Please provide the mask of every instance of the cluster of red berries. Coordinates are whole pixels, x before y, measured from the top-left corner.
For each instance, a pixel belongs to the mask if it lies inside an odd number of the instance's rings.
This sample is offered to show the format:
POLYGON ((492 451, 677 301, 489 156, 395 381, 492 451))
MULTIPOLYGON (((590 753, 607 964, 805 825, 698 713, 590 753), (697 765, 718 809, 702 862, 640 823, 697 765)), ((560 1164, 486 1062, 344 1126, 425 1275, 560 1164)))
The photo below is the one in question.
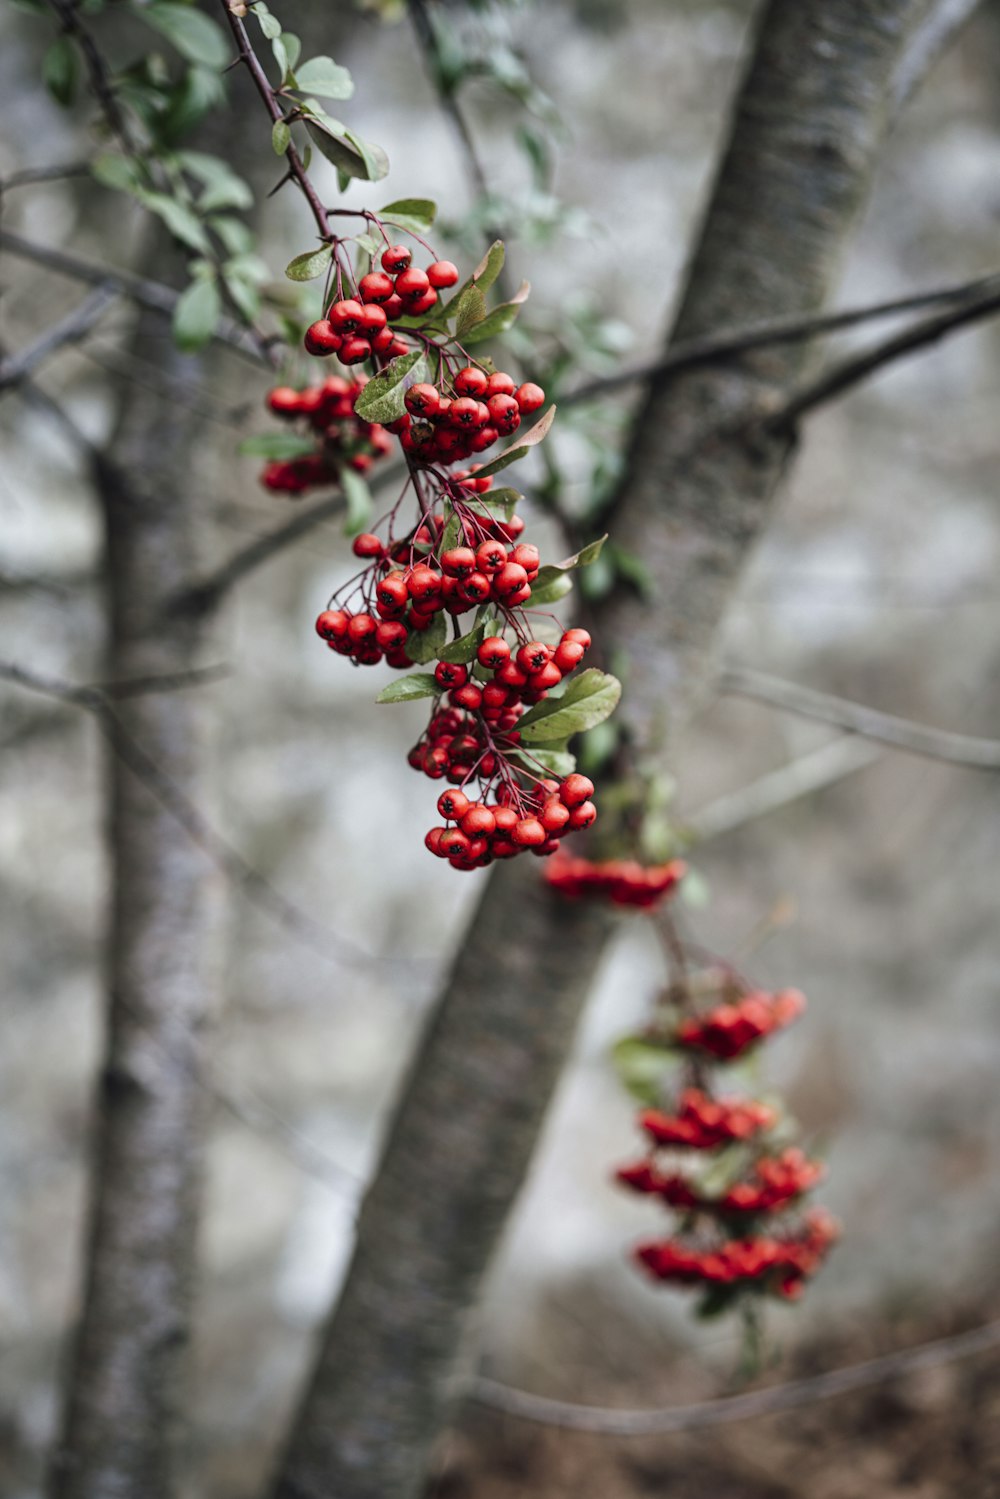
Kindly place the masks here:
POLYGON ((293 458, 273 461, 266 465, 261 475, 261 484, 273 491, 299 496, 315 486, 335 482, 344 466, 358 473, 366 473, 377 459, 392 451, 392 440, 384 427, 367 421, 355 414, 355 404, 368 379, 364 375, 350 381, 338 376, 329 377, 322 384, 299 390, 289 386, 277 386, 268 393, 267 406, 272 413, 289 422, 302 418, 315 436, 316 450, 293 458))
MULTIPOLYGON (((651 1146, 646 1157, 617 1171, 617 1181, 639 1194, 653 1196, 682 1216, 678 1231, 669 1238, 639 1245, 634 1257, 657 1279, 705 1288, 707 1309, 720 1309, 742 1291, 756 1291, 793 1299, 801 1293, 805 1279, 818 1269, 837 1232, 830 1216, 814 1210, 800 1214, 795 1210, 823 1177, 825 1168, 787 1140, 790 1126, 772 1105, 755 1099, 710 1094, 699 1062, 693 1065, 698 1083, 683 1087, 672 1108, 648 1108, 638 1118, 651 1146), (765 1231, 763 1222, 777 1218, 778 1225, 765 1231), (658 1152, 669 1151, 665 1166, 658 1152)), ((671 1027, 671 1043, 676 1045, 682 1036, 706 1036, 711 1044, 697 1043, 726 1063, 759 1036, 789 1022, 805 1005, 798 991, 787 990, 773 996, 751 991, 734 1001, 716 1005, 700 1020, 685 1018, 671 1027), (728 1012, 740 1017, 748 1000, 756 1006, 749 1018, 764 1027, 733 1050, 728 1043, 736 1034, 728 1012), (717 1021, 722 1013, 725 1044, 719 1047, 717 1021)), ((724 983, 729 990, 735 981, 727 975, 724 983)))
POLYGON ((684 861, 676 859, 662 864, 646 866, 635 860, 615 859, 595 861, 562 853, 546 867, 546 881, 562 894, 572 898, 604 898, 619 906, 648 910, 657 905, 675 890, 686 872, 684 861))
POLYGON ((722 1003, 700 1017, 686 1017, 678 1026, 675 1044, 680 1047, 707 1052, 722 1060, 730 1060, 740 1055, 767 1035, 792 1023, 805 1009, 805 997, 796 989, 786 989, 773 994, 760 991, 751 991, 735 1001, 722 1003))
POLYGON ((381 257, 381 270, 372 270, 358 280, 355 296, 334 300, 324 317, 307 328, 304 340, 307 351, 316 356, 336 354, 344 365, 358 364, 379 355, 387 359, 409 352, 410 345, 389 326, 402 318, 417 318, 430 312, 438 300, 438 292, 456 284, 459 276, 457 268, 451 261, 435 261, 425 270, 412 266, 412 253, 405 245, 387 246, 381 257))
POLYGON ((412 385, 405 398, 407 413, 391 426, 399 433, 402 449, 421 462, 448 465, 486 451, 501 437, 515 433, 523 417, 540 409, 546 399, 543 389, 530 381, 518 386, 512 376, 502 371, 490 373, 471 365, 461 368, 448 383, 439 386, 424 382, 412 385))
POLYGON ((820 1269, 839 1232, 837 1222, 823 1209, 815 1208, 806 1213, 798 1227, 780 1235, 764 1235, 724 1241, 709 1249, 699 1249, 674 1240, 643 1245, 636 1252, 636 1257, 656 1279, 680 1284, 735 1289, 743 1287, 769 1291, 791 1301, 802 1296, 806 1281, 820 1269))
MULTIPOLYGON (((555 852, 561 835, 589 827, 596 818, 596 808, 590 799, 594 790, 593 783, 586 777, 573 772, 561 781, 544 777, 529 789, 500 784, 495 802, 473 801, 461 790, 447 790, 438 798, 437 809, 446 822, 429 830, 424 843, 431 852, 450 861, 453 867, 466 870, 483 867, 496 859, 508 858, 529 850, 541 857, 555 852)), ((487 774, 481 765, 479 773, 481 779, 487 774)))

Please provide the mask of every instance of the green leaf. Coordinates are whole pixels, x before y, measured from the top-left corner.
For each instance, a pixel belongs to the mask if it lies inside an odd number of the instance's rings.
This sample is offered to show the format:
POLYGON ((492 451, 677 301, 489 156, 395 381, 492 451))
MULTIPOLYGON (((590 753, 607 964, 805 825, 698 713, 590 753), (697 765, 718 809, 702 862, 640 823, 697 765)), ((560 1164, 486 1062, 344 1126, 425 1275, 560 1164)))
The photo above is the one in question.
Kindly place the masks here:
POLYGON ((557 565, 561 571, 568 571, 587 566, 594 562, 598 557, 608 539, 608 534, 606 533, 599 538, 585 546, 577 553, 570 556, 557 565))
POLYGON ((529 750, 515 751, 512 756, 532 772, 536 772, 540 768, 547 770, 552 774, 564 778, 576 769, 576 758, 570 751, 535 748, 529 750))
POLYGON ((176 199, 162 193, 141 190, 135 194, 140 202, 163 221, 173 236, 191 248, 207 255, 211 255, 211 244, 203 225, 194 212, 176 199))
POLYGON ((291 130, 288 124, 283 120, 279 120, 274 123, 272 130, 272 147, 276 155, 281 156, 285 154, 291 142, 291 130))
POLYGON ((418 198, 409 198, 394 201, 379 211, 379 218, 383 221, 394 225, 418 236, 426 235, 433 225, 437 212, 437 205, 433 200, 418 198))
POLYGON ((137 164, 124 156, 107 153, 97 156, 91 164, 92 174, 101 184, 109 188, 133 193, 142 189, 143 184, 141 170, 137 164))
POLYGON ((278 431, 246 438, 239 446, 238 452, 244 456, 283 461, 313 454, 316 450, 315 439, 294 433, 278 431))
POLYGON ((301 54, 302 44, 298 36, 284 30, 281 35, 281 41, 284 48, 287 61, 288 70, 295 70, 301 54))
POLYGON ((226 162, 214 155, 198 151, 185 150, 178 153, 178 158, 184 168, 205 185, 197 205, 201 214, 226 208, 248 209, 253 206, 254 200, 253 192, 248 183, 231 170, 226 162))
POLYGON ((266 5, 262 3, 256 3, 253 8, 253 12, 259 23, 262 32, 267 40, 272 40, 281 34, 281 25, 279 20, 270 13, 266 5))
POLYGON ((570 576, 554 568, 547 568, 541 571, 531 587, 531 606, 551 604, 557 602, 571 592, 573 585, 570 576), (555 575, 545 578, 541 577, 542 571, 555 575))
POLYGON ((318 56, 308 60, 297 67, 294 87, 296 91, 314 93, 322 97, 338 100, 349 100, 354 92, 354 85, 350 72, 327 56, 318 56))
POLYGON ((406 652, 412 661, 423 665, 429 661, 439 659, 439 653, 445 645, 447 633, 446 615, 443 610, 435 614, 429 627, 423 631, 411 630, 407 637, 406 652))
POLYGON ((356 401, 355 412, 365 421, 386 425, 398 419, 405 411, 405 394, 410 387, 426 379, 429 373, 428 363, 423 350, 416 350, 393 360, 386 369, 367 383, 356 401))
POLYGON ((493 242, 483 258, 472 273, 472 280, 483 293, 490 289, 497 279, 503 267, 505 259, 505 251, 503 242, 498 240, 493 242))
POLYGON ((524 436, 519 438, 516 445, 509 447, 496 458, 476 471, 476 477, 485 477, 500 471, 525 456, 529 449, 544 439, 552 425, 557 409, 553 404, 543 416, 524 436))
POLYGON ((138 8, 134 12, 167 39, 189 61, 209 68, 222 69, 231 61, 230 44, 224 32, 214 21, 194 7, 171 0, 154 0, 151 4, 138 8))
POLYGON ((71 105, 74 96, 78 74, 78 59, 75 46, 68 36, 62 35, 48 47, 43 58, 42 75, 46 87, 56 102, 64 106, 71 105))
POLYGON ((471 286, 465 292, 455 307, 456 329, 456 336, 460 339, 484 320, 487 311, 485 297, 477 287, 471 286))
POLYGON ((447 516, 439 547, 440 554, 461 545, 465 545, 466 540, 463 522, 453 508, 446 504, 445 509, 447 516))
POLYGON ((374 236, 365 234, 359 234, 356 238, 356 243, 359 249, 369 256, 374 258, 378 255, 383 247, 384 242, 377 239, 374 236))
POLYGON ((621 685, 615 677, 595 669, 589 669, 573 679, 559 698, 547 698, 530 709, 517 723, 523 742, 527 744, 561 742, 602 722, 613 712, 621 697, 621 685))
POLYGON ((172 325, 176 344, 183 351, 192 352, 202 348, 211 338, 217 326, 222 311, 221 298, 214 278, 204 278, 191 283, 179 299, 173 312, 172 325))
POLYGON ((348 536, 354 536, 365 530, 371 519, 374 509, 374 501, 368 485, 361 476, 349 467, 344 467, 340 474, 340 482, 347 505, 344 533, 348 536))
POLYGON ((333 251, 332 244, 325 244, 312 251, 302 253, 294 258, 286 267, 285 274, 289 279, 300 282, 312 280, 321 276, 331 262, 333 251))
POLYGON ((484 319, 471 330, 465 340, 467 344, 473 345, 503 335, 512 328, 530 292, 530 284, 525 280, 513 298, 492 309, 484 319))
POLYGON ((441 691, 432 673, 412 673, 391 683, 380 692, 376 699, 376 703, 392 703, 436 696, 441 691))
POLYGON ((256 286, 247 278, 238 274, 226 271, 224 267, 223 280, 230 297, 248 323, 253 323, 259 315, 261 308, 261 298, 256 286))
POLYGON ((497 621, 491 617, 487 616, 477 623, 470 632, 440 649, 438 653, 438 659, 455 664, 466 664, 474 658, 482 642, 497 627, 497 621))
MULTIPOLYGON (((382 148, 364 141, 353 132, 344 127, 332 128, 340 123, 331 121, 317 104, 310 112, 305 122, 307 130, 320 152, 340 170, 351 177, 373 181, 381 180, 389 171, 388 158, 382 148)), ((310 99, 305 102, 311 106, 315 103, 310 99)))
POLYGON ((168 107, 156 120, 156 133, 161 142, 170 143, 180 140, 210 112, 223 106, 225 102, 225 87, 220 73, 208 67, 193 65, 187 68, 170 93, 168 107))
POLYGON ((619 1079, 628 1092, 646 1105, 659 1103, 661 1086, 666 1070, 673 1065, 673 1054, 671 1049, 641 1037, 629 1036, 617 1042, 611 1050, 611 1060, 619 1079))
POLYGON ((208 218, 208 225, 218 236, 230 256, 245 256, 252 252, 254 241, 253 233, 244 222, 236 218, 221 215, 217 216, 213 215, 208 218))
POLYGON ((503 514, 506 520, 510 520, 514 513, 518 504, 523 498, 523 494, 511 488, 501 488, 481 494, 471 493, 463 502, 467 508, 478 514, 494 515, 498 513, 503 514))

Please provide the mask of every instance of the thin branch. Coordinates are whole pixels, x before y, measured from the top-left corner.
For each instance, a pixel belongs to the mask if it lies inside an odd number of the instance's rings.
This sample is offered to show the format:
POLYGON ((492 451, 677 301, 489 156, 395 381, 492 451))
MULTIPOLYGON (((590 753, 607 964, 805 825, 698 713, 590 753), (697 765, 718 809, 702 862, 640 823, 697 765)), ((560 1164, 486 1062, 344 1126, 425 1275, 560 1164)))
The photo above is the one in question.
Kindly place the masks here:
MULTIPOLYGON (((452 87, 448 85, 440 65, 438 41, 430 14, 423 0, 408 0, 408 10, 412 26, 422 52, 427 70, 437 92, 442 110, 452 128, 463 158, 466 172, 478 196, 486 200, 490 194, 489 184, 470 128, 452 87)), ((498 237, 491 232, 490 238, 498 237)))
POLYGON ((131 134, 128 123, 118 104, 107 66, 91 34, 80 19, 77 6, 69 0, 47 0, 59 18, 65 33, 73 37, 81 48, 91 87, 110 130, 127 156, 135 157, 139 154, 138 147, 131 134))
POLYGON ((742 828, 746 824, 829 786, 881 759, 883 751, 851 734, 833 740, 813 752, 806 754, 736 790, 711 801, 684 821, 683 832, 700 844, 742 828))
MULTIPOLYGON (((0 230, 0 249, 51 271, 94 286, 106 286, 129 298, 138 305, 171 318, 182 293, 161 283, 118 269, 112 270, 63 251, 42 245, 6 230, 0 230)), ((212 339, 259 364, 270 368, 274 361, 266 357, 248 330, 233 320, 224 318, 218 323, 212 339)))
POLYGON ((92 165, 87 160, 18 170, 0 180, 0 195, 7 191, 26 186, 90 175, 92 165))
POLYGON ((825 371, 795 392, 776 410, 768 411, 760 421, 761 428, 772 434, 786 434, 793 431, 801 417, 852 388, 886 365, 919 351, 955 331, 1000 312, 1000 289, 995 289, 976 299, 927 319, 873 347, 846 358, 825 371))
POLYGON ((207 820, 170 776, 166 774, 122 724, 107 693, 93 686, 75 686, 28 670, 14 663, 0 661, 0 679, 92 712, 118 757, 184 830, 196 846, 245 894, 246 898, 308 943, 313 950, 344 965, 367 968, 378 962, 374 954, 329 929, 298 908, 249 863, 207 820))
POLYGON ((802 716, 825 722, 843 730, 907 752, 943 762, 986 771, 1000 770, 1000 740, 979 738, 937 729, 742 666, 726 665, 716 679, 715 686, 723 694, 742 697, 802 716))
POLYGON ((692 1404, 655 1409, 619 1409, 582 1405, 535 1395, 480 1376, 473 1380, 466 1393, 472 1401, 539 1424, 591 1433, 627 1437, 702 1429, 740 1420, 753 1419, 798 1408, 872 1386, 921 1369, 933 1368, 1000 1347, 1000 1319, 968 1331, 769 1388, 692 1404))
POLYGON ((893 106, 898 111, 907 102, 937 61, 953 42, 981 4, 983 0, 932 0, 929 11, 922 24, 915 29, 903 53, 893 84, 893 106))
POLYGON ((597 399, 631 385, 648 381, 662 375, 716 363, 731 357, 780 344, 805 342, 819 335, 834 333, 864 324, 946 303, 978 303, 983 296, 1000 292, 1000 271, 979 278, 876 304, 825 314, 769 320, 742 328, 678 342, 664 356, 595 380, 560 396, 560 405, 580 403, 597 399))
POLYGON ((51 327, 27 348, 4 359, 0 364, 0 392, 20 382, 44 360, 61 348, 81 341, 92 331, 112 303, 117 300, 118 293, 113 286, 103 282, 69 314, 51 327))

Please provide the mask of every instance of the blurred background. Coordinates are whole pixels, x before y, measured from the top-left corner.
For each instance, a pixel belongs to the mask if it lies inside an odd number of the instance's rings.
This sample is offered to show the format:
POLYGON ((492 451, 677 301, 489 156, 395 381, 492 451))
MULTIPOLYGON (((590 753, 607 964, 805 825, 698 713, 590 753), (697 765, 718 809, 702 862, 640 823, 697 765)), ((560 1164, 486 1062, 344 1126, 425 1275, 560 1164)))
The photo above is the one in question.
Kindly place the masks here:
MULTIPOLYGON (((216 1039, 189 1493, 197 1499, 243 1499, 260 1485, 349 1249, 352 1217, 412 1040, 478 895, 480 876, 461 879, 422 849, 434 794, 405 764, 420 708, 374 706, 381 675, 352 671, 315 641, 311 620, 353 565, 335 519, 237 586, 219 622, 213 707, 214 824, 316 925, 292 931, 232 890, 216 1039), (346 933, 368 954, 344 961, 346 933)), ((812 1001, 805 1020, 766 1050, 765 1074, 830 1159, 823 1199, 844 1222, 844 1239, 801 1306, 768 1311, 766 1359, 790 1377, 988 1320, 1000 1308, 1000 1029, 997 1018, 999 806, 993 777, 884 749, 830 787, 708 839, 691 857, 708 900, 681 912, 688 933, 719 953, 735 952, 777 911, 775 930, 749 963, 764 984, 801 986, 812 1001)), ((723 649, 729 658, 941 726, 990 737, 1000 721, 999 331, 986 323, 885 372, 812 418, 770 530, 732 603, 723 649)), ((508 43, 543 96, 522 117, 557 143, 550 171, 511 145, 512 97, 487 76, 462 94, 505 222, 520 228, 508 251, 514 274, 532 280, 535 316, 593 330, 595 370, 657 351, 738 80, 752 6, 742 0, 559 0, 472 21, 500 57, 508 43)), ((56 1416, 59 1359, 77 1296, 86 1135, 100 1036, 105 865, 102 744, 88 716, 4 685, 0 691, 0 938, 6 999, 0 1094, 0 1493, 34 1499, 56 1416)), ((686 1297, 639 1280, 627 1249, 661 1224, 654 1208, 615 1189, 610 1174, 637 1146, 632 1106, 608 1059, 614 1040, 642 1023, 661 978, 659 951, 639 920, 626 925, 601 970, 530 1177, 490 1278, 468 1361, 495 1378, 570 1400, 638 1405, 696 1400, 731 1387, 740 1329, 693 1319, 686 1297)), ((698 1433, 624 1441, 534 1428, 470 1405, 442 1453, 439 1496, 585 1495, 932 1496, 1000 1492, 997 1354, 919 1374, 809 1411, 698 1433)), ((994 270, 1000 211, 1000 7, 989 3, 926 82, 893 131, 837 300, 857 306, 994 270)), ((46 411, 9 390, 0 404, 0 626, 4 656, 75 684, 101 677, 103 638, 99 516, 77 450, 46 411)), ((407 24, 337 7, 337 20, 296 15, 295 26, 354 72, 351 123, 387 148, 393 172, 377 193, 436 197, 445 220, 460 227, 474 197, 407 24)), ((288 517, 291 502, 264 493, 238 442, 268 428, 265 373, 213 351, 188 394, 210 406, 212 439, 187 458, 216 560, 288 517)), ((677 809, 682 819, 834 738, 832 730, 729 698, 709 704, 676 749, 677 809)), ((85 154, 90 104, 62 111, 37 83, 49 29, 11 5, 3 11, 1 176, 85 154)), ((4 194, 3 227, 126 268, 142 246, 142 214, 81 178, 4 194)), ((124 351, 133 314, 119 302, 85 344, 49 360, 37 378, 95 443, 112 430, 118 378, 156 379, 124 351)), ((0 320, 4 351, 25 347, 81 296, 75 284, 5 255, 0 320)), ((289 192, 259 209, 261 252, 277 268, 311 241, 300 202, 289 192)), ((275 177, 263 117, 241 92, 232 164, 265 192, 275 177)), ((579 420, 561 441, 571 504, 585 505, 595 457, 579 420)), ((476 221, 440 246, 467 265, 478 247, 476 221)), ((383 201, 354 184, 348 204, 383 201)))

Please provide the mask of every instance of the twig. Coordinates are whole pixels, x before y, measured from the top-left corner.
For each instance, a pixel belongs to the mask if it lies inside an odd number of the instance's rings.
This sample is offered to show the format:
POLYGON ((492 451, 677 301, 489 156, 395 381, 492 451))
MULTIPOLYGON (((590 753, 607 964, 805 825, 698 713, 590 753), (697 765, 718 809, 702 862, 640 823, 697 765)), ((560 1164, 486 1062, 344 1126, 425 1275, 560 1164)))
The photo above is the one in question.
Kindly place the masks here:
POLYGON ((117 300, 118 293, 113 286, 106 283, 100 285, 69 314, 51 327, 27 348, 4 359, 0 364, 0 392, 20 382, 41 362, 59 349, 82 340, 93 330, 111 304, 117 300))
POLYGON ((7 191, 25 186, 61 180, 79 176, 90 176, 91 164, 87 161, 53 165, 21 169, 0 180, 0 195, 7 191))
POLYGON ((786 434, 793 430, 801 417, 856 385, 884 366, 919 350, 964 327, 1000 312, 1000 289, 995 289, 976 299, 927 319, 871 348, 844 359, 792 394, 777 410, 768 412, 761 418, 760 426, 769 433, 786 434))
POLYGON ((64 32, 73 37, 81 48, 93 92, 110 129, 124 152, 132 158, 140 155, 137 145, 133 139, 127 122, 119 107, 105 62, 90 33, 79 18, 78 7, 67 0, 47 0, 61 20, 64 32))
POLYGON ((907 102, 933 66, 981 4, 983 0, 935 0, 923 22, 914 30, 904 51, 893 81, 893 105, 897 111, 907 102))
MULTIPOLYGON (((39 244, 9 231, 0 230, 0 248, 46 269, 95 286, 107 286, 126 296, 138 305, 170 318, 182 294, 172 288, 124 270, 109 270, 63 251, 39 244)), ((266 357, 248 330, 233 320, 223 318, 219 321, 212 339, 263 366, 273 366, 274 360, 266 357)))
POLYGON ((560 405, 588 402, 628 386, 651 380, 659 376, 714 363, 733 356, 781 344, 808 341, 817 335, 834 333, 864 324, 946 303, 975 303, 986 294, 1000 293, 1000 273, 994 272, 983 277, 868 306, 812 316, 776 319, 675 344, 664 356, 592 381, 560 396, 560 405))
POLYGON ((880 759, 883 752, 871 744, 849 735, 834 739, 817 750, 802 756, 738 789, 709 802, 685 821, 683 831, 700 844, 739 829, 749 822, 780 809, 801 798, 835 783, 880 759))
POLYGON ((466 1389, 467 1397, 475 1402, 536 1423, 597 1434, 626 1437, 700 1429, 790 1410, 871 1386, 920 1369, 932 1368, 1000 1347, 1000 1319, 965 1332, 769 1388, 692 1404, 655 1409, 620 1409, 582 1405, 535 1395, 480 1376, 473 1379, 466 1389))
POLYGON ((340 936, 299 909, 250 864, 206 819, 124 726, 114 711, 113 700, 102 689, 91 686, 76 686, 30 671, 14 663, 0 661, 0 679, 92 712, 101 729, 124 764, 139 779, 196 844, 253 903, 310 944, 313 950, 346 965, 366 968, 378 961, 373 954, 346 938, 340 936))
MULTIPOLYGON (((486 200, 490 195, 489 184, 468 123, 455 95, 454 89, 448 86, 440 65, 438 42, 430 15, 423 0, 408 0, 409 15, 429 73, 438 95, 441 107, 452 128, 464 159, 466 172, 479 197, 486 200)), ((491 239, 499 236, 490 231, 491 239)))
POLYGON ((979 738, 937 729, 742 666, 726 665, 714 683, 720 693, 751 699, 783 710, 830 724, 845 731, 921 756, 970 768, 991 771, 1000 770, 1000 740, 979 738))

